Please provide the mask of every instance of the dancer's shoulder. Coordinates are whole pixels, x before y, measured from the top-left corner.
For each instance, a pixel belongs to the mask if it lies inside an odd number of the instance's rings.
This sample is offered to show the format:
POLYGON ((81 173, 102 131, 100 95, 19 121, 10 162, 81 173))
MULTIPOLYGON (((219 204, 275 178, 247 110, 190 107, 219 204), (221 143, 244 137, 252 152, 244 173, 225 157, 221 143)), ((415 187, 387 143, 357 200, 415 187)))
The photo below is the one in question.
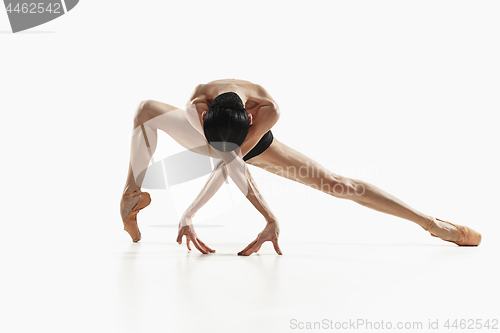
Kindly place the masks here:
POLYGON ((200 84, 195 87, 195 88, 190 97, 187 104, 207 103, 206 102, 206 90, 207 88, 205 84, 200 84))

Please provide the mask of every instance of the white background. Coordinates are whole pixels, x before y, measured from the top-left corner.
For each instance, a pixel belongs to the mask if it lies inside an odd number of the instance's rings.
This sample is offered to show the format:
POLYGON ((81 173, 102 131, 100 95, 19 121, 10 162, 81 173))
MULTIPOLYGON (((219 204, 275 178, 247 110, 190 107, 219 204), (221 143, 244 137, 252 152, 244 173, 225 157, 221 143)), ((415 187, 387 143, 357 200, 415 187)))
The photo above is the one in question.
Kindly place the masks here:
MULTIPOLYGON (((498 190, 498 124, 500 76, 500 4, 495 1, 204 1, 86 1, 60 18, 21 33, 12 34, 6 12, 0 9, 0 109, 2 113, 2 213, 0 326, 8 332, 122 331, 141 332, 250 331, 289 332, 291 319, 308 321, 357 319, 426 321, 437 318, 486 319, 498 316, 498 190), (137 216, 144 240, 133 245, 120 220, 119 202, 127 174, 133 114, 140 101, 153 98, 182 108, 197 84, 224 78, 244 79, 264 86, 281 107, 281 118, 272 131, 276 138, 339 174, 372 182, 424 213, 481 231, 484 240, 478 248, 462 248, 432 237, 415 224, 344 201, 253 167, 249 167, 265 198, 280 221, 282 257, 277 257, 269 243, 258 254, 244 259, 236 256, 265 225, 261 216, 240 193, 232 191, 236 205, 228 211, 221 193, 205 209, 220 209, 220 215, 202 215, 195 222, 199 236, 218 253, 206 257, 175 244, 179 208, 166 205, 168 194, 166 190, 151 190, 152 204, 137 216)), ((159 135, 158 160, 182 149, 164 133, 159 135)), ((187 203, 196 196, 206 177, 182 186, 187 203)))

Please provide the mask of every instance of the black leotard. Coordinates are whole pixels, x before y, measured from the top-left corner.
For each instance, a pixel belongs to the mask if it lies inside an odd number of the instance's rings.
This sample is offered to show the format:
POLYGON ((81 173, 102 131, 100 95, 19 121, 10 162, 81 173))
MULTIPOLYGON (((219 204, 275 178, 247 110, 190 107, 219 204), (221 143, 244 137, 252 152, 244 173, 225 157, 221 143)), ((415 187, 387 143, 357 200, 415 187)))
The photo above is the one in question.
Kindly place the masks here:
POLYGON ((270 130, 265 134, 264 134, 260 140, 243 158, 244 161, 247 161, 249 159, 259 155, 265 151, 271 144, 273 141, 273 136, 271 130, 270 130))

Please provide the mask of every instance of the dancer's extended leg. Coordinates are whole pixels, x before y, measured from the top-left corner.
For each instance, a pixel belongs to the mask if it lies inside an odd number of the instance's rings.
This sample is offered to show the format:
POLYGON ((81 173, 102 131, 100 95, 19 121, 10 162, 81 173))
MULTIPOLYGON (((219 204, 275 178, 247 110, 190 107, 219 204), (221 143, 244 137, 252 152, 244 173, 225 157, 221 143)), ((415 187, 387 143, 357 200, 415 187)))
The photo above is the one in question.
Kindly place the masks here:
POLYGON ((457 240, 463 237, 460 231, 452 225, 438 221, 434 221, 432 217, 416 210, 392 195, 375 186, 364 181, 345 177, 333 173, 317 162, 282 143, 275 137, 270 147, 261 154, 248 160, 247 163, 260 167, 267 171, 322 191, 338 198, 349 199, 359 204, 372 209, 399 217, 416 223, 425 229, 431 225, 432 233, 445 240, 457 240))

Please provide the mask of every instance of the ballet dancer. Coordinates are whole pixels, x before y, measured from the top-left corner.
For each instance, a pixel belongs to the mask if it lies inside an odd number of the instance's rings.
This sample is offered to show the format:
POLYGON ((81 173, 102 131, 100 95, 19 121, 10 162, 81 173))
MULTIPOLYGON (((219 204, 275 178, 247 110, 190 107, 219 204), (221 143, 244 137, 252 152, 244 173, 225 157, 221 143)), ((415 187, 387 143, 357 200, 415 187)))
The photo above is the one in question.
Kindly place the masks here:
POLYGON ((478 246, 481 241, 481 234, 471 228, 455 224, 421 213, 392 195, 373 185, 358 179, 349 178, 333 173, 317 162, 274 138, 271 129, 280 118, 280 109, 277 103, 262 86, 244 80, 222 79, 199 85, 195 88, 184 110, 158 101, 148 100, 141 102, 135 114, 132 138, 129 170, 120 205, 121 215, 124 227, 135 243, 142 238, 137 223, 137 213, 152 202, 149 193, 140 190, 150 160, 156 148, 158 129, 164 131, 185 148, 196 153, 220 159, 199 194, 183 214, 179 223, 177 242, 181 245, 183 236, 190 251, 190 241, 203 254, 216 252, 198 238, 192 223, 193 216, 217 191, 229 175, 246 197, 263 216, 266 222, 264 230, 258 234, 257 238, 237 255, 248 255, 258 252, 264 242, 271 241, 277 254, 282 254, 278 244, 279 223, 261 194, 246 165, 253 165, 280 176, 311 187, 338 198, 351 200, 366 207, 416 223, 433 236, 460 246, 478 246))

